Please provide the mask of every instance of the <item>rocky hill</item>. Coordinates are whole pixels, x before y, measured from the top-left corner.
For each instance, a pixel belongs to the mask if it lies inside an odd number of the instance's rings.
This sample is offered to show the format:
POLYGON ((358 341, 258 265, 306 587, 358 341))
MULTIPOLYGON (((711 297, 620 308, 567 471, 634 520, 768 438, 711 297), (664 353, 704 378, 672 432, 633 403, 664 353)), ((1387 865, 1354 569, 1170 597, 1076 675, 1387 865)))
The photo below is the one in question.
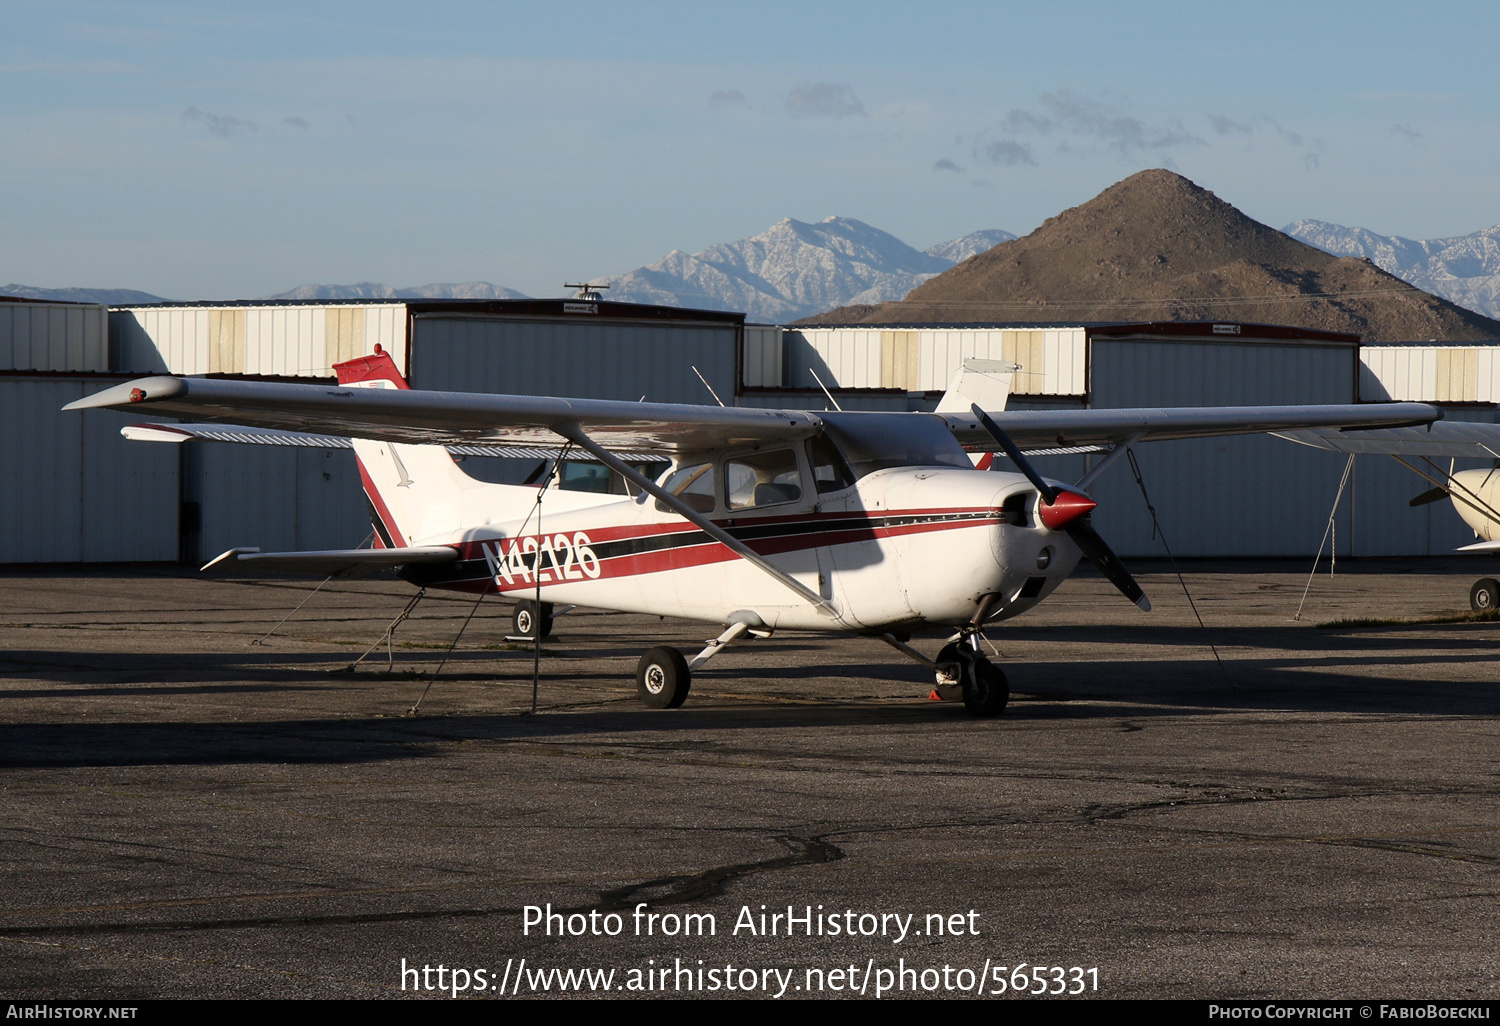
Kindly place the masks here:
POLYGON ((1284 324, 1357 334, 1377 342, 1500 340, 1500 323, 1421 291, 1363 259, 1333 256, 1258 222, 1181 176, 1156 168, 1133 175, 1088 202, 1049 219, 1028 236, 1003 243, 923 283, 900 302, 836 309, 802 323, 966 323, 1228 320, 1284 324))

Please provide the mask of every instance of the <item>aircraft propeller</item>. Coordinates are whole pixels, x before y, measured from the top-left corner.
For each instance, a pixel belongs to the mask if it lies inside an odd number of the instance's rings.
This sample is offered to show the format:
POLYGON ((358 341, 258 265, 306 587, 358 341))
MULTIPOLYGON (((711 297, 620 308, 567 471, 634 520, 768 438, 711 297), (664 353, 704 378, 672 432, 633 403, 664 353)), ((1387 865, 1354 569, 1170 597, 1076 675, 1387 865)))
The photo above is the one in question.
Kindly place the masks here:
POLYGON ((1092 500, 1073 492, 1059 491, 1045 481, 1015 443, 984 410, 976 404, 970 408, 987 431, 992 435, 1005 453, 1037 489, 1042 501, 1039 511, 1040 519, 1050 530, 1064 530, 1074 543, 1124 596, 1144 611, 1149 611, 1152 605, 1139 585, 1091 524, 1087 515, 1096 505, 1092 500))

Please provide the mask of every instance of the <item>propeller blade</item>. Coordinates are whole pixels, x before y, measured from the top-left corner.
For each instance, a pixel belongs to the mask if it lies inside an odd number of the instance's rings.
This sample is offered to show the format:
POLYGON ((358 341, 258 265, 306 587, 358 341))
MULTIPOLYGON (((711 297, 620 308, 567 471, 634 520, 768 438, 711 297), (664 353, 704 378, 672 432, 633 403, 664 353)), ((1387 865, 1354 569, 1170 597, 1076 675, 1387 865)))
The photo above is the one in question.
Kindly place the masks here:
POLYGON ((1416 507, 1438 501, 1449 496, 1448 489, 1441 487, 1436 487, 1409 500, 1409 506, 1416 507))
POLYGON ((1133 577, 1103 539, 1086 519, 1076 519, 1066 525, 1065 529, 1074 543, 1124 596, 1144 611, 1151 610, 1151 603, 1133 577))
POLYGON ((1091 500, 1074 493, 1060 493, 1044 480, 1014 442, 982 408, 974 403, 971 410, 1012 461, 1038 490, 1043 502, 1038 511, 1045 527, 1064 530, 1078 547, 1125 597, 1144 611, 1150 611, 1151 603, 1136 581, 1093 527, 1086 515, 1095 505, 1091 500))
POLYGON ((1050 506, 1057 501, 1057 493, 1039 474, 1014 442, 982 408, 975 404, 970 408, 984 427, 995 439, 1005 453, 1037 489, 1045 504, 1050 506))

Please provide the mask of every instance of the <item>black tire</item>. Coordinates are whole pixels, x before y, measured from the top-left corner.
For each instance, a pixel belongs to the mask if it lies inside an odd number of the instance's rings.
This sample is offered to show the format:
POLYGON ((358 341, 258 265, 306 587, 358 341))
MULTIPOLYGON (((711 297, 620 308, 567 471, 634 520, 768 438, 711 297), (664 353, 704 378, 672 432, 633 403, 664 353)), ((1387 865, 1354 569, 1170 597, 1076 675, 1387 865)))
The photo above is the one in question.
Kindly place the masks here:
POLYGON ((637 669, 638 694, 643 704, 655 708, 675 708, 681 706, 686 699, 690 686, 690 673, 685 659, 681 652, 672 647, 662 646, 647 651, 640 659, 637 669))
POLYGON ((1473 586, 1470 595, 1471 609, 1476 612, 1492 612, 1500 607, 1500 581, 1489 578, 1479 579, 1473 586))
POLYGON ((986 658, 979 656, 973 662, 963 681, 963 698, 966 709, 973 715, 980 717, 994 717, 1003 712, 1008 702, 1009 694, 1008 681, 1003 672, 986 658))
POLYGON ((541 603, 539 613, 537 603, 531 599, 517 601, 513 614, 513 626, 514 636, 531 639, 539 635, 533 632, 540 628, 540 637, 544 638, 551 635, 553 627, 553 604, 545 602, 541 603))

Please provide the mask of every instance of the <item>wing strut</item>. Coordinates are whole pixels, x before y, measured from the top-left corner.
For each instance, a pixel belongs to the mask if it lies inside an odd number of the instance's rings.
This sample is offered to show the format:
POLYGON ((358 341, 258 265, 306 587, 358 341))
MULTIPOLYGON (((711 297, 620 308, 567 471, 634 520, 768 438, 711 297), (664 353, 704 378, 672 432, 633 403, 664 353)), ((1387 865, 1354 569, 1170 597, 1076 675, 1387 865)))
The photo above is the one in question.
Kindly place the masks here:
POLYGON ((668 492, 591 439, 576 422, 555 426, 551 429, 592 454, 604 464, 630 481, 732 551, 796 593, 829 619, 838 619, 841 615, 833 604, 784 571, 772 564, 762 556, 684 502, 677 496, 668 492))

